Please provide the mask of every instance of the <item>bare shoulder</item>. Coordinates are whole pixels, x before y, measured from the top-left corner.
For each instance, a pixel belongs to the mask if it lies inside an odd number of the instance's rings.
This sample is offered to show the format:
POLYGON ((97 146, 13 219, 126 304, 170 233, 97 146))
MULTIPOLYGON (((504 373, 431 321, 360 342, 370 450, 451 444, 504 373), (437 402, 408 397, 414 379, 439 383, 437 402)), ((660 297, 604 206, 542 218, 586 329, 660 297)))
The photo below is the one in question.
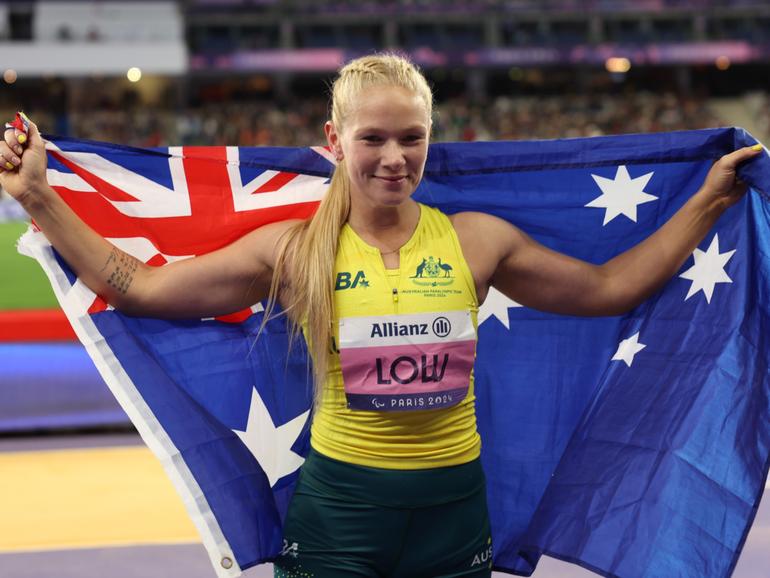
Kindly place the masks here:
POLYGON ((507 222, 493 215, 481 212, 471 211, 464 211, 448 216, 455 230, 465 232, 478 230, 478 228, 488 226, 494 227, 507 226, 511 227, 507 222))
POLYGON ((515 243, 517 238, 524 235, 521 231, 503 219, 486 213, 468 211, 454 214, 449 217, 460 241, 463 251, 472 252, 478 248, 482 248, 485 254, 500 254, 508 252, 512 243, 515 243))
POLYGON ((457 213, 449 217, 458 237, 463 254, 475 280, 479 297, 482 301, 490 282, 500 262, 509 255, 517 244, 517 240, 522 234, 518 229, 506 221, 491 214, 470 211, 457 213))

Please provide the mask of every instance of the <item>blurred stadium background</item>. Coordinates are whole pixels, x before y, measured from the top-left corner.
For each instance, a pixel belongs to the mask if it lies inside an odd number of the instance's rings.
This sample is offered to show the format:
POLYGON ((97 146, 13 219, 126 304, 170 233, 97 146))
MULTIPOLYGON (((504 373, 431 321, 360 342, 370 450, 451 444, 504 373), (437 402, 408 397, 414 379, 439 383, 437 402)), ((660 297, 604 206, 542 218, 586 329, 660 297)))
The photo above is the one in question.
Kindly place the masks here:
MULTIPOLYGON (((354 56, 381 49, 401 49, 423 68, 434 88, 437 101, 434 141, 542 139, 738 125, 766 143, 770 132, 770 0, 191 0, 169 1, 0 1, 0 118, 9 118, 21 107, 48 133, 141 146, 192 145, 296 146, 322 144, 329 82, 339 65, 354 56)), ((163 474, 143 447, 71 333, 37 264, 15 253, 15 241, 27 226, 24 213, 0 191, 0 577, 158 576, 211 577, 213 571, 163 474)), ((770 540, 770 513, 761 508, 735 576, 739 578, 766 578, 770 540)), ((541 578, 587 578, 589 572, 545 558, 535 575, 541 578)), ((268 566, 247 572, 251 576, 271 576, 268 566)))

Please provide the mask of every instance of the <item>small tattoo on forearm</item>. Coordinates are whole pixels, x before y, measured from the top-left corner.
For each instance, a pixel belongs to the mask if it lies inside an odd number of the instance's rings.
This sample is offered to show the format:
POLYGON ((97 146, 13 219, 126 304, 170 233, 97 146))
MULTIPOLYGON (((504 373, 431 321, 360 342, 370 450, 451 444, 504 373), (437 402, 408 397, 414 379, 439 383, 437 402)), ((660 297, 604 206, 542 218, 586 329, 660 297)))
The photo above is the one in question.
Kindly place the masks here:
POLYGON ((135 272, 138 267, 138 260, 114 247, 100 272, 104 271, 112 264, 113 267, 107 279, 107 283, 121 294, 125 294, 133 281, 135 272))
POLYGON ((113 248, 109 256, 101 270, 98 272, 104 272, 106 268, 111 264, 109 263, 114 263, 117 259, 118 250, 115 248, 113 248))

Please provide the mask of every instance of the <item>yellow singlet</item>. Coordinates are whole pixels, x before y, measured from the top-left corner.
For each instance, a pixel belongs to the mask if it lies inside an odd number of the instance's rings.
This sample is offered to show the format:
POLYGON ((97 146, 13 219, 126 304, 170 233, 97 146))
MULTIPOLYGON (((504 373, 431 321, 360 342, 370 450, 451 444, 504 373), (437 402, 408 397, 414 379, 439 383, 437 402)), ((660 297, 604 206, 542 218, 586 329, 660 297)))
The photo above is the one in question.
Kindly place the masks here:
POLYGON ((480 440, 476 428, 472 367, 475 356, 478 303, 472 275, 463 256, 456 233, 446 214, 421 204, 420 220, 412 237, 400 250, 400 269, 386 270, 378 249, 367 244, 346 224, 341 231, 335 269, 335 340, 329 360, 329 370, 322 397, 312 425, 311 444, 318 452, 335 459, 365 466, 395 469, 423 469, 467 463, 480 455, 480 440))

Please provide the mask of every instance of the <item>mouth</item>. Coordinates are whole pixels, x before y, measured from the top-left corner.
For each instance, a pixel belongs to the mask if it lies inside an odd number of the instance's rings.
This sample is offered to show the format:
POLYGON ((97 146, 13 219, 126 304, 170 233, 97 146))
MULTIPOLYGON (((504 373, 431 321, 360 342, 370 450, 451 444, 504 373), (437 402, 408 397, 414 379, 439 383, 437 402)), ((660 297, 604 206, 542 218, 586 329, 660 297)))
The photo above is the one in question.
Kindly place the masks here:
POLYGON ((407 175, 389 176, 385 176, 373 175, 378 179, 393 183, 399 183, 407 179, 407 175))

